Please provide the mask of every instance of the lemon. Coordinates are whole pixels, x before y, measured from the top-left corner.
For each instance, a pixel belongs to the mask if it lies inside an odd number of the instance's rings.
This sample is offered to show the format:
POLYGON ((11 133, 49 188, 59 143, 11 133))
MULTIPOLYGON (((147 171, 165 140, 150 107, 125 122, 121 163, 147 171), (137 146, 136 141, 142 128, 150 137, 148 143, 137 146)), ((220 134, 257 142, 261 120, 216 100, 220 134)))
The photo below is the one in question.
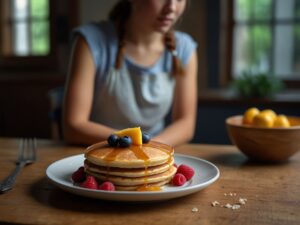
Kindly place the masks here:
POLYGON ((248 109, 247 109, 244 114, 243 117, 243 124, 252 124, 253 119, 256 115, 260 113, 260 112, 257 108, 253 107, 248 109))
POLYGON ((253 119, 253 123, 252 123, 253 125, 258 127, 269 128, 273 127, 274 119, 273 120, 272 115, 265 113, 260 113, 256 115, 253 119))
POLYGON ((274 123, 274 125, 272 126, 277 127, 282 127, 287 128, 285 127, 290 127, 290 125, 289 121, 285 115, 279 115, 275 118, 274 123))
POLYGON ((273 110, 269 109, 264 109, 266 110, 262 110, 261 113, 263 114, 270 115, 274 121, 277 115, 273 110))

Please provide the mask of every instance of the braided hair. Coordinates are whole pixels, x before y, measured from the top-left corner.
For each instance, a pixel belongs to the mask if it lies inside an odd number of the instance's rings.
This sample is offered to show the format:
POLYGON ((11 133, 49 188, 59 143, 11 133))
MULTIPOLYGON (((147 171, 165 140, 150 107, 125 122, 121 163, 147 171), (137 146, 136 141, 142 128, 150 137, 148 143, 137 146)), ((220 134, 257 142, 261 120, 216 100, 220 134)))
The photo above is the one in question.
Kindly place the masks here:
MULTIPOLYGON (((109 20, 115 22, 117 30, 118 40, 118 46, 115 64, 115 69, 120 69, 122 65, 124 54, 125 40, 124 42, 125 32, 125 26, 126 22, 130 16, 132 11, 132 3, 128 0, 120 0, 113 8, 109 14, 109 20)), ((176 40, 175 36, 174 31, 171 30, 165 34, 164 41, 166 47, 171 54, 172 56, 172 74, 175 75, 183 75, 184 71, 176 50, 176 40)))
POLYGON ((170 31, 165 34, 165 39, 164 41, 167 48, 171 53, 172 57, 172 74, 175 75, 183 75, 184 73, 184 72, 180 59, 178 58, 178 54, 176 48, 176 40, 175 36, 174 31, 170 31))

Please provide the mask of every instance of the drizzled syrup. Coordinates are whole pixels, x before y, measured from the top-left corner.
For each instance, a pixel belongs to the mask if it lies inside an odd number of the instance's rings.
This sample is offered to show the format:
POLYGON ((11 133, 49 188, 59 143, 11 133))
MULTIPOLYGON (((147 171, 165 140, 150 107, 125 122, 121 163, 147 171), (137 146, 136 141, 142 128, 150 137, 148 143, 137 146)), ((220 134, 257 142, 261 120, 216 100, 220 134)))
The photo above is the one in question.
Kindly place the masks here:
MULTIPOLYGON (((144 173, 145 174, 144 179, 144 184, 138 188, 137 189, 136 191, 160 191, 161 187, 157 185, 148 185, 148 176, 149 156, 144 152, 143 147, 152 147, 157 149, 163 152, 168 154, 168 158, 167 163, 168 163, 170 167, 172 163, 172 155, 174 151, 175 150, 171 147, 167 145, 160 143, 152 141, 150 143, 144 144, 140 146, 136 145, 132 145, 127 148, 131 151, 132 151, 136 158, 144 161, 145 170, 144 173)), ((125 149, 115 147, 111 147, 111 150, 103 159, 109 163, 115 161, 118 156, 125 149)), ((107 170, 106 179, 110 178, 109 177, 109 174, 110 168, 111 167, 107 166, 107 170)), ((104 148, 105 145, 100 146, 104 148)))
POLYGON ((121 148, 113 148, 111 152, 110 152, 105 156, 104 160, 110 162, 115 161, 117 156, 123 151, 121 148))
POLYGON ((156 142, 152 142, 154 141, 151 142, 147 145, 150 146, 160 150, 168 154, 168 158, 167 162, 169 165, 170 167, 172 164, 172 155, 174 151, 175 150, 171 147, 167 145, 156 142))
POLYGON ((148 182, 148 173, 149 159, 148 155, 144 152, 142 146, 132 145, 128 148, 135 154, 136 158, 143 160, 144 162, 145 169, 144 174, 145 174, 144 179, 144 184, 147 184, 148 182))
POLYGON ((132 145, 129 148, 134 154, 136 157, 137 158, 142 160, 146 163, 144 164, 147 164, 149 163, 149 159, 148 155, 144 152, 142 146, 132 145))

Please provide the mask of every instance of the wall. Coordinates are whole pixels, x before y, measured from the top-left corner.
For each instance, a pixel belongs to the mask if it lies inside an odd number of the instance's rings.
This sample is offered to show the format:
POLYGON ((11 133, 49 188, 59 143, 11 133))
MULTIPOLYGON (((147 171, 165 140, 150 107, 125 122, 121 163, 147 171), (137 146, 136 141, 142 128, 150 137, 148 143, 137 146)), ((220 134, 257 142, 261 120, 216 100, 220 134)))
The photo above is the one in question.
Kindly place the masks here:
POLYGON ((89 23, 87 22, 93 21, 97 21, 106 19, 109 11, 117 1, 118 0, 79 0, 79 15, 80 13, 79 20, 80 24, 89 23))
POLYGON ((65 78, 67 67, 69 54, 68 37, 69 31, 74 24, 73 20, 77 20, 70 16, 77 12, 74 9, 74 0, 53 0, 56 10, 54 17, 56 33, 55 34, 55 42, 57 42, 57 50, 59 53, 57 57, 57 67, 50 70, 42 67, 38 65, 39 68, 27 68, 21 63, 18 68, 0 68, 0 137, 22 137, 29 136, 41 138, 51 138, 51 120, 49 115, 50 111, 50 104, 49 91, 54 88, 63 84, 65 78))
POLYGON ((57 74, 47 73, 14 74, 4 75, 1 71, 0 82, 0 137, 28 137, 51 138, 51 127, 49 113, 50 106, 49 95, 49 90, 61 84, 61 78, 57 78, 57 74))

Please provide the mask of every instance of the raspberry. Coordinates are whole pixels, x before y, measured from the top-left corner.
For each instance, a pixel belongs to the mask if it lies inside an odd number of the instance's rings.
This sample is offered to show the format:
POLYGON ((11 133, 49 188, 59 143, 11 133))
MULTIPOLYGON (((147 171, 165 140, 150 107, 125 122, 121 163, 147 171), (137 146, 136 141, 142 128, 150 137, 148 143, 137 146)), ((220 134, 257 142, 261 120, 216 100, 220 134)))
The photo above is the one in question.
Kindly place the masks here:
POLYGON ((175 163, 172 165, 177 168, 178 168, 177 164, 175 163))
POLYGON ((185 184, 186 180, 185 176, 183 174, 179 173, 177 173, 173 178, 172 183, 177 186, 181 186, 185 184))
POLYGON ((84 181, 86 177, 84 169, 84 167, 79 167, 77 171, 75 171, 72 175, 72 180, 76 183, 80 183, 84 181))
POLYGON ((96 180, 93 176, 87 176, 86 180, 82 183, 81 184, 80 186, 84 188, 92 189, 96 189, 98 188, 98 184, 96 180))
POLYGON ((195 171, 194 173, 194 169, 186 165, 182 164, 177 168, 177 172, 175 173, 180 173, 184 175, 187 181, 191 179, 194 175, 195 171))
POLYGON ((111 191, 115 191, 115 187, 114 184, 108 181, 107 181, 105 182, 104 182, 100 185, 99 185, 98 189, 101 190, 111 191))

